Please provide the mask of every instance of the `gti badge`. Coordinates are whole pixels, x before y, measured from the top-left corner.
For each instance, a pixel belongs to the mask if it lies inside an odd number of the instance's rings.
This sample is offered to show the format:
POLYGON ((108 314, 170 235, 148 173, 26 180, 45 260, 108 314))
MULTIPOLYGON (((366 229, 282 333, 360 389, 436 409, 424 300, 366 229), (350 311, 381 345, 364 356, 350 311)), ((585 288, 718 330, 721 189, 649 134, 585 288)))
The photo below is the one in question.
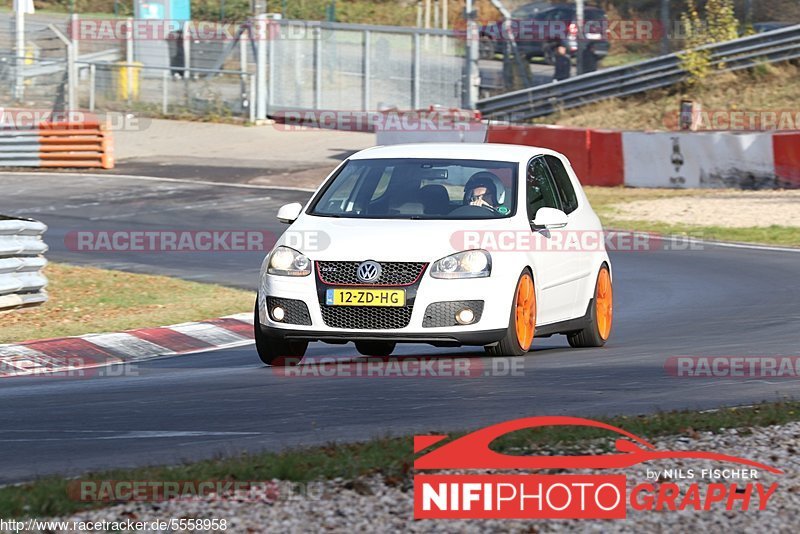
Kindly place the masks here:
POLYGON ((368 260, 359 265, 356 273, 358 280, 365 283, 374 282, 380 277, 382 270, 380 264, 372 260, 368 260))

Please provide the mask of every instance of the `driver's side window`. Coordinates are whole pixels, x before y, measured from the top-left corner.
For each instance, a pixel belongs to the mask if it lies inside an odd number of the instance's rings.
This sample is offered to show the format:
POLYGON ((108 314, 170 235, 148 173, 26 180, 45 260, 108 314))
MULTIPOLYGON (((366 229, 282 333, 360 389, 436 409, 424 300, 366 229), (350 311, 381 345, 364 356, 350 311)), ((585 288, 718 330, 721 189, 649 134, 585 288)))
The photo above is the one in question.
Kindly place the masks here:
POLYGON ((331 190, 326 191, 324 199, 326 203, 323 207, 325 212, 350 212, 354 211, 354 192, 364 169, 351 166, 343 168, 343 175, 337 178, 337 183, 331 190))
POLYGON ((557 209, 561 209, 556 192, 552 176, 543 157, 538 155, 530 161, 527 168, 526 179, 526 201, 528 220, 530 221, 534 220, 539 209, 543 207, 549 207, 557 209))

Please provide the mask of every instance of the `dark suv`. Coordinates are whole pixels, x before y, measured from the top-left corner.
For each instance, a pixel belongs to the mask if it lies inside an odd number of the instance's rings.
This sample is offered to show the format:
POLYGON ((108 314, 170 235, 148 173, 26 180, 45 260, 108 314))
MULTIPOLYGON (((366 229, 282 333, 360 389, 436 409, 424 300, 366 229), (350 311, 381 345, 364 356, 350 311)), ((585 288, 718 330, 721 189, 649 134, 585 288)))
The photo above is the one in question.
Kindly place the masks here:
MULTIPOLYGON (((518 7, 511 14, 511 30, 521 54, 530 59, 536 56, 542 56, 549 65, 554 62, 555 49, 560 42, 565 45, 568 55, 575 56, 578 49, 578 31, 575 6, 570 4, 552 4, 541 2, 536 2, 518 7)), ((602 57, 608 54, 609 44, 607 37, 608 24, 605 12, 598 7, 586 6, 584 10, 584 44, 594 43, 595 52, 602 57)), ((503 32, 503 20, 481 26, 481 56, 486 59, 497 53, 504 53, 506 39, 503 32)))

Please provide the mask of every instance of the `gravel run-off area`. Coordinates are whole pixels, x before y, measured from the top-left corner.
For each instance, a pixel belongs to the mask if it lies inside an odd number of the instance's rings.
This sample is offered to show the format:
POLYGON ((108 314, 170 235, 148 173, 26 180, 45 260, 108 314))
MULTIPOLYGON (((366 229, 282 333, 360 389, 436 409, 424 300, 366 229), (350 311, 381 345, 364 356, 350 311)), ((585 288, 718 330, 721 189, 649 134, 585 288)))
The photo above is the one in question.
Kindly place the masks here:
MULTIPOLYGON (((687 435, 666 437, 652 442, 660 450, 712 451, 746 458, 783 470, 782 476, 758 470, 758 480, 696 478, 692 480, 660 479, 660 483, 673 482, 684 490, 691 482, 738 484, 760 482, 766 487, 777 481, 778 487, 764 511, 757 510, 758 500, 754 497, 749 511, 726 511, 717 507, 709 511, 636 511, 628 503, 627 518, 623 520, 471 520, 413 520, 413 492, 411 479, 388 480, 378 475, 353 481, 335 480, 316 483, 307 493, 313 498, 298 496, 291 483, 276 481, 277 491, 270 496, 241 493, 222 499, 210 497, 194 500, 153 503, 129 503, 80 513, 66 519, 77 520, 106 521, 170 519, 175 517, 228 519, 228 532, 256 533, 267 532, 446 532, 458 533, 509 532, 757 532, 784 533, 797 532, 797 518, 800 511, 800 421, 784 425, 744 429, 730 429, 717 433, 687 431, 687 435)), ((697 475, 703 468, 743 467, 732 464, 685 459, 677 460, 653 461, 620 471, 570 471, 570 473, 626 475, 629 493, 633 486, 646 482, 646 470, 693 469, 697 475)), ((567 454, 600 453, 608 449, 608 443, 593 441, 568 450, 567 454)), ((537 454, 557 452, 539 450, 537 454)))
POLYGON ((731 191, 711 192, 696 196, 681 196, 635 201, 611 206, 615 211, 612 217, 617 220, 628 220, 703 226, 717 226, 733 228, 781 226, 800 227, 800 190, 777 190, 775 191, 731 191))

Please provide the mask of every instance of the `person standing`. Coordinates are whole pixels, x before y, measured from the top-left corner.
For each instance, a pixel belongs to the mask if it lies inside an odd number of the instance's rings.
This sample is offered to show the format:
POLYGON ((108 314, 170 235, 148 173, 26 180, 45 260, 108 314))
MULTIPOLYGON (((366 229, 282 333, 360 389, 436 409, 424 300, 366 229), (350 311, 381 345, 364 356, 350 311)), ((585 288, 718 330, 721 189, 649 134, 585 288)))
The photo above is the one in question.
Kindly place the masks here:
POLYGON ((570 77, 571 67, 570 57, 566 53, 566 48, 563 44, 559 44, 556 49, 555 59, 554 63, 555 67, 554 76, 554 81, 559 81, 567 79, 570 77))
POLYGON ((598 67, 599 57, 595 49, 595 43, 590 43, 584 49, 582 53, 582 63, 583 73, 588 73, 596 71, 598 67))

